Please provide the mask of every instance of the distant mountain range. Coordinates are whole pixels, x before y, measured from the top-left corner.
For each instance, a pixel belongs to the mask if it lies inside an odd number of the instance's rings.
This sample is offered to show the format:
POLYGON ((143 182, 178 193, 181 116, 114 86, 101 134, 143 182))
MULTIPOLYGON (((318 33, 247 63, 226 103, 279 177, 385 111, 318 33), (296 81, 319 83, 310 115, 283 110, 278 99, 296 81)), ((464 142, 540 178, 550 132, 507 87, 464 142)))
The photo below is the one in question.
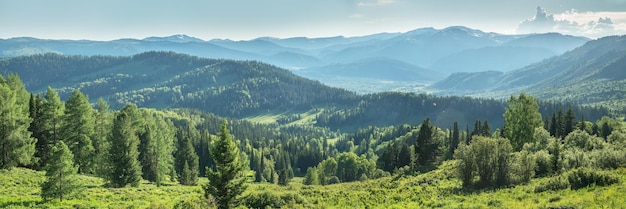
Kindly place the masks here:
MULTIPOLYGON (((368 92, 367 87, 346 85, 342 80, 349 79, 353 80, 384 83, 397 82, 408 82, 412 85, 424 85, 440 80, 455 72, 511 71, 551 57, 556 56, 580 46, 590 40, 583 37, 568 36, 554 33, 544 34, 507 35, 486 32, 460 26, 441 29, 423 28, 403 33, 383 33, 357 37, 306 38, 300 37, 283 39, 264 37, 246 41, 218 40, 206 41, 184 35, 175 35, 167 37, 150 37, 143 39, 122 39, 110 41, 70 40, 47 40, 32 38, 22 38, 0 39, 0 57, 11 57, 47 53, 57 53, 65 55, 99 55, 128 56, 149 51, 170 51, 203 57, 240 60, 256 60, 291 70, 297 74, 334 86, 339 86, 357 92, 368 92)), ((380 90, 390 90, 393 88, 380 88, 380 90)))
POLYGON ((470 95, 494 98, 505 98, 513 94, 524 92, 534 95, 542 99, 547 99, 572 102, 583 104, 593 104, 604 105, 613 109, 622 110, 626 108, 626 65, 626 36, 613 36, 591 41, 576 49, 565 53, 513 71, 501 72, 455 73, 443 80, 435 83, 427 88, 436 94, 451 95, 470 95))

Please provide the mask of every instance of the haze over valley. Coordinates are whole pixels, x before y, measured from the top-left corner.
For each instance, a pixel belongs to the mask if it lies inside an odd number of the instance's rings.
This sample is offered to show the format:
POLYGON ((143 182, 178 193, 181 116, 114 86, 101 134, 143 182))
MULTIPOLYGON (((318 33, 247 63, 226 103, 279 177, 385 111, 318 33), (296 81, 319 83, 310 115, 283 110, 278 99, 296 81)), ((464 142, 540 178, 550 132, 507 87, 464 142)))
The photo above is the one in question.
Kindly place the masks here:
POLYGON ((166 1, 54 2, 35 0, 31 1, 0 1, 0 208, 22 208, 618 208, 625 205, 626 176, 626 0, 517 1, 483 0, 479 2, 383 0, 331 1, 251 0, 170 2, 166 1))

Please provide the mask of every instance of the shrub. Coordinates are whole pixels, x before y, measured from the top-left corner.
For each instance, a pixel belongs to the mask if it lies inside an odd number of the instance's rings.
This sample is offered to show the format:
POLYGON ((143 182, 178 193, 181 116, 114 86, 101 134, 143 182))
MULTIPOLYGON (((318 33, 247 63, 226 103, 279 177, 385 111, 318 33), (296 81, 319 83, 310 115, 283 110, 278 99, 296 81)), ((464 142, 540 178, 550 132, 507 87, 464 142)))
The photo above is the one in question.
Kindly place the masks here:
POLYGON ((565 177, 561 176, 557 176, 549 178, 546 181, 541 183, 536 186, 535 187, 533 192, 538 193, 550 190, 555 191, 569 188, 570 186, 569 182, 568 181, 565 177))
POLYGON ((268 208, 266 207, 275 208, 279 208, 285 205, 285 202, 277 195, 273 193, 269 192, 262 192, 264 193, 259 193, 251 194, 246 197, 243 199, 243 203, 246 207, 251 208, 268 208))
POLYGON ((582 168, 576 169, 571 171, 567 173, 567 178, 570 185, 572 189, 577 189, 582 188, 593 185, 601 186, 605 186, 613 184, 618 182, 619 178, 612 174, 604 171, 597 171, 590 168, 582 168))
POLYGON ((552 156, 545 150, 541 150, 543 151, 539 151, 534 154, 535 162, 536 166, 535 167, 535 175, 538 176, 546 176, 552 173, 552 166, 553 168, 552 161, 552 156))
POLYGON ((594 167, 598 168, 607 169, 613 169, 626 166, 626 154, 624 151, 607 148, 600 150, 595 150, 588 154, 594 167))

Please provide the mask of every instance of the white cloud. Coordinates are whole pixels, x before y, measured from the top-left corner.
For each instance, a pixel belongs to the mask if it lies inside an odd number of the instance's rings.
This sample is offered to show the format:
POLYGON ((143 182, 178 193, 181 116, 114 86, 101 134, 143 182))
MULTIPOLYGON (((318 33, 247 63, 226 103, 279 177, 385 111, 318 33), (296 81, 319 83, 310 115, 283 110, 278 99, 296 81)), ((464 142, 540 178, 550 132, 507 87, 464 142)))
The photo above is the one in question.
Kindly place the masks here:
POLYGON ((548 14, 542 7, 537 7, 536 15, 533 18, 522 21, 518 26, 517 33, 536 33, 557 32, 565 34, 590 37, 595 38, 612 35, 621 35, 626 34, 626 12, 580 12, 575 10, 571 10, 558 14, 548 14))

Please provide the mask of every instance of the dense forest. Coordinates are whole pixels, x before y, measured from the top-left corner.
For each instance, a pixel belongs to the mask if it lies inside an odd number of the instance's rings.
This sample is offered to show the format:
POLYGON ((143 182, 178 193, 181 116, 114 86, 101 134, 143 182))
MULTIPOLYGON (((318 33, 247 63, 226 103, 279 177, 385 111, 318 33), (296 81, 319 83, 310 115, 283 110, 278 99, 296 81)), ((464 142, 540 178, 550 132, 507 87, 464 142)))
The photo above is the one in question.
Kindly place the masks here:
MULTIPOLYGON (((182 185, 198 185, 198 177, 210 177, 217 175, 213 170, 225 166, 222 161, 216 162, 216 144, 226 144, 237 155, 226 166, 232 164, 251 172, 250 181, 286 185, 296 176, 304 177, 303 184, 324 185, 380 178, 400 173, 427 171, 434 169, 445 161, 454 159, 457 164, 455 170, 465 189, 495 188, 527 182, 535 176, 564 176, 569 179, 565 184, 561 179, 538 190, 556 190, 564 186, 578 188, 591 184, 611 184, 618 181, 616 177, 584 168, 610 169, 626 166, 622 121, 609 118, 605 109, 544 102, 539 102, 530 95, 513 96, 505 102, 461 97, 440 97, 401 93, 386 93, 361 96, 335 89, 318 95, 329 101, 344 104, 347 108, 323 106, 315 117, 316 124, 296 124, 301 115, 288 115, 280 119, 281 123, 259 123, 246 120, 225 118, 213 113, 190 109, 173 109, 163 110, 140 108, 133 104, 126 104, 118 110, 112 110, 104 99, 100 99, 92 106, 88 97, 76 88, 64 102, 54 88, 48 88, 45 93, 28 92, 18 75, 11 74, 0 78, 1 113, 0 136, 0 167, 5 170, 20 166, 52 174, 42 186, 42 198, 63 198, 64 188, 54 187, 55 182, 67 182, 68 187, 77 187, 69 177, 78 174, 102 177, 106 182, 105 187, 139 186, 140 181, 145 180, 158 185, 175 181, 182 185), (473 121, 472 125, 460 123, 456 120, 473 121), (349 95, 338 100, 331 95, 349 95)), ((283 103, 285 108, 309 108, 310 100, 283 103)), ((254 62, 233 62, 217 61, 218 65, 235 66, 242 65, 268 66, 254 62)), ((237 100, 224 97, 218 102, 226 111, 237 100)), ((250 92, 265 92, 269 86, 262 88, 246 86, 250 92)), ((208 187, 204 187, 206 195, 214 195, 208 187)), ((283 97, 294 98, 300 94, 295 93, 283 97)), ((238 111, 255 106, 251 103, 238 111)), ((217 206, 231 203, 216 202, 217 206)), ((269 100, 267 104, 280 105, 269 100)), ((267 73, 262 69, 254 73, 267 73)))

